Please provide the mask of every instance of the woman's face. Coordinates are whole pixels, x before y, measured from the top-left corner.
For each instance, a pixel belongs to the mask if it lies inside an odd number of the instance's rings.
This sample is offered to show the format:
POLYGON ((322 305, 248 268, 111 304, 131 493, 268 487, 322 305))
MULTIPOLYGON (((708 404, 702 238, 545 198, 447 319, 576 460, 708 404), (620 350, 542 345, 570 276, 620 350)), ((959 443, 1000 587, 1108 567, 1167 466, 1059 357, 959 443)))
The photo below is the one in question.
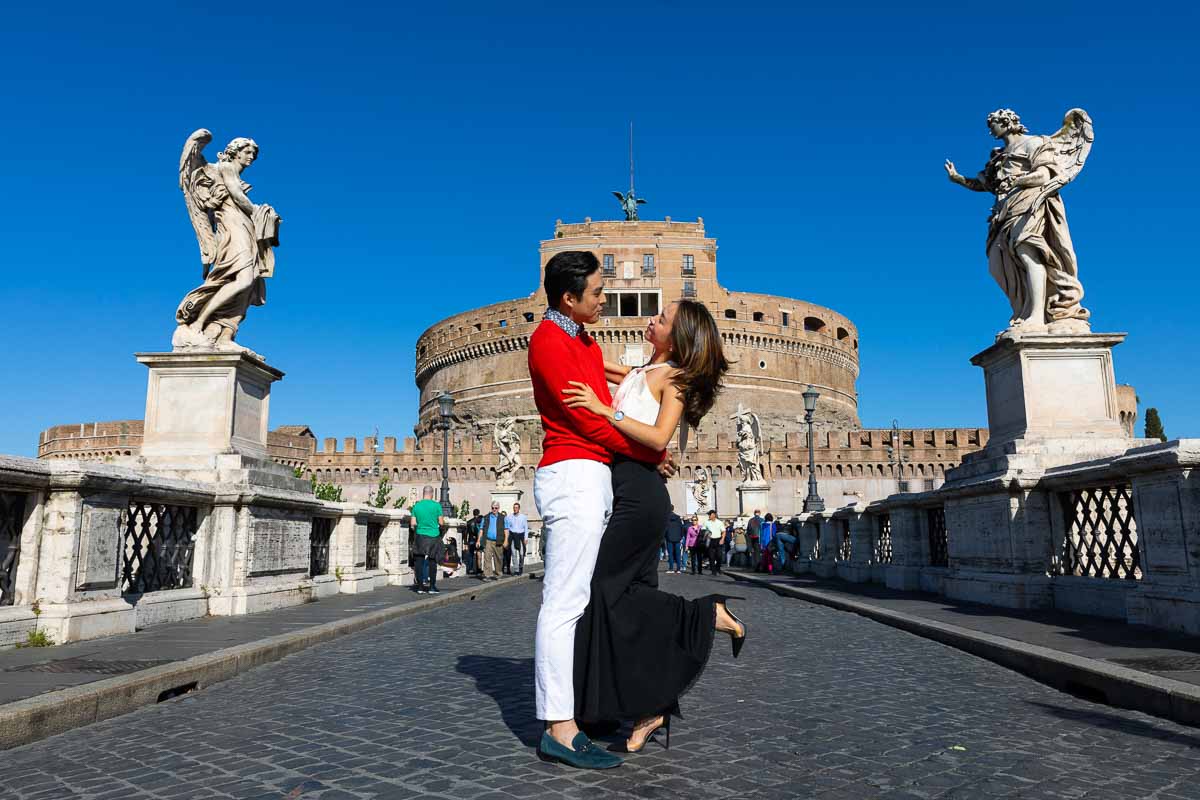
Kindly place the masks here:
POLYGON ((235 162, 244 168, 253 163, 257 156, 257 149, 251 146, 247 146, 240 149, 235 157, 235 162))
POLYGON ((657 351, 668 352, 672 349, 671 335, 677 304, 672 302, 658 315, 650 319, 645 334, 645 338, 657 351))

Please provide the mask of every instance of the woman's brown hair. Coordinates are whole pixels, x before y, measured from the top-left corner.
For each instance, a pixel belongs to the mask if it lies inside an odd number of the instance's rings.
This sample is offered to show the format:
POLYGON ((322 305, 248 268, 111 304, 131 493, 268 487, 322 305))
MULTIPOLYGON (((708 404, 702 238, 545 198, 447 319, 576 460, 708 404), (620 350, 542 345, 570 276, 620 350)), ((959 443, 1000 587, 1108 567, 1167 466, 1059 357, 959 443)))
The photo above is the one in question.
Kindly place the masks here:
POLYGON ((698 301, 684 299, 677 301, 671 333, 674 362, 679 366, 671 381, 683 398, 685 421, 693 428, 698 427, 702 418, 712 407, 721 388, 721 382, 730 365, 724 356, 719 332, 715 320, 707 307, 698 301))

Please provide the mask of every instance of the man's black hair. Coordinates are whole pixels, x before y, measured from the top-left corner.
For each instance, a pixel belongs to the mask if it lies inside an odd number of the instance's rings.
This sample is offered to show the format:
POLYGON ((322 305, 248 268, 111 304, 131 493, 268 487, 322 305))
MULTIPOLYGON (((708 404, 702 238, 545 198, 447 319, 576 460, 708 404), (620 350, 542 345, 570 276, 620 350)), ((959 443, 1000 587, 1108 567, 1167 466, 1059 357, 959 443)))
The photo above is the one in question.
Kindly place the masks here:
POLYGON ((476 509, 473 509, 473 515, 477 516, 480 515, 480 511, 478 508, 474 508, 476 509))
POLYGON ((593 253, 586 251, 565 251, 557 254, 546 263, 544 285, 548 306, 554 309, 558 309, 564 294, 569 293, 581 299, 586 287, 588 276, 600 269, 600 262, 593 253))

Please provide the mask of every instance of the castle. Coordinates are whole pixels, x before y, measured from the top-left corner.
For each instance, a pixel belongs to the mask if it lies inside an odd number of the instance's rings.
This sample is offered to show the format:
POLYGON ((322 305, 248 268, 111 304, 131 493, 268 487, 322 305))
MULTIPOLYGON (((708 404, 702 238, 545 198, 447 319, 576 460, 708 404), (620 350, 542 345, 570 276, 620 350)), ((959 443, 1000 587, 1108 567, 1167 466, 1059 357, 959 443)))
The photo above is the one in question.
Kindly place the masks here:
MULTIPOLYGON (((651 355, 643 339, 646 320, 674 298, 687 297, 707 304, 716 319, 727 356, 734 364, 717 404, 690 439, 679 476, 668 483, 677 510, 686 508, 687 485, 701 466, 715 479, 713 496, 720 514, 738 514, 740 471, 731 415, 740 402, 759 416, 762 431, 761 467, 769 486, 766 510, 789 515, 799 510, 806 488, 809 461, 801 394, 810 383, 820 394, 815 415, 814 458, 820 492, 830 507, 881 498, 901 490, 922 491, 940 487, 946 470, 987 443, 987 428, 899 430, 861 430, 855 384, 859 371, 858 329, 846 315, 805 301, 777 295, 728 291, 717 277, 717 241, 706 234, 703 221, 680 222, 664 220, 557 222, 553 237, 540 243, 540 266, 563 250, 591 250, 602 264, 607 296, 604 318, 591 329, 608 359, 639 366, 651 355)), ((319 440, 308 426, 281 426, 268 435, 269 456, 310 476, 342 487, 345 499, 366 499, 386 475, 393 487, 392 499, 415 496, 423 485, 440 483, 442 456, 436 397, 445 390, 456 399, 448 460, 452 500, 485 509, 495 484, 497 460, 491 432, 498 421, 515 417, 523 465, 515 471, 516 489, 524 492, 526 510, 533 514, 532 478, 541 450, 540 428, 527 369, 527 344, 545 309, 540 276, 530 295, 453 315, 430 327, 417 339, 415 379, 421 395, 413 438, 375 437, 319 440)), ((38 457, 101 460, 138 455, 143 426, 141 420, 58 425, 40 434, 38 457)), ((1122 417, 1131 429, 1137 406, 1130 387, 1117 387, 1122 417)))

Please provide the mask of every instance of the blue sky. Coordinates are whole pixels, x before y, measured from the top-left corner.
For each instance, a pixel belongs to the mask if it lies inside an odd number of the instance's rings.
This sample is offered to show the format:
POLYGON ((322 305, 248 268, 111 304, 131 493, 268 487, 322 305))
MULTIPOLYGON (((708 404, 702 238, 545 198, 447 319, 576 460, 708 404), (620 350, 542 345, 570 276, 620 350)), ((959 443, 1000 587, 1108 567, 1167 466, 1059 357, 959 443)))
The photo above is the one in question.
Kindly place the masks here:
POLYGON ((239 337, 288 374, 272 398, 272 425, 307 423, 321 436, 410 435, 416 408, 412 349, 419 332, 448 314, 534 291, 538 241, 551 236, 555 219, 616 218, 611 190, 627 186, 627 122, 637 125, 638 186, 646 218, 703 219, 720 244, 719 273, 728 289, 776 292, 831 306, 860 325, 860 414, 866 426, 985 426, 982 374, 967 361, 1002 327, 1009 309, 987 273, 983 249, 989 198, 948 184, 941 166, 947 156, 973 175, 992 147, 983 118, 998 105, 1015 108, 1034 132, 1052 133, 1069 107, 1085 107, 1095 122, 1096 142, 1086 170, 1063 192, 1095 330, 1130 332, 1115 354, 1117 379, 1136 386, 1144 406, 1158 406, 1169 436, 1200 435, 1195 322, 1199 284, 1196 251, 1197 12, 1194 6, 1079 4, 906 6, 695 4, 343 4, 111 4, 8 10, 0 37, 0 74, 6 100, 0 145, 5 391, 0 394, 0 452, 33 455, 38 431, 51 424, 142 416, 146 376, 132 352, 168 348, 176 303, 199 279, 199 256, 176 183, 179 150, 190 131, 207 126, 220 144, 241 134, 259 141, 261 158, 246 174, 257 202, 270 202, 285 220, 267 307, 253 309, 239 337))

